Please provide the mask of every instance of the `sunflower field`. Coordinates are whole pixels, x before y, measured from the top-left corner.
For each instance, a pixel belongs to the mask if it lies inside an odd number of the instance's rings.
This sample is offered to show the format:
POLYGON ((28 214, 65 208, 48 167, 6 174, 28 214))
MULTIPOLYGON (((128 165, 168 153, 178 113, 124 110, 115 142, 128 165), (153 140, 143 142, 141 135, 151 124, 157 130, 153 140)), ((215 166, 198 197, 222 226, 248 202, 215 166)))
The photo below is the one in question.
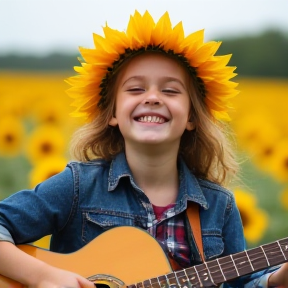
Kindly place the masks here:
MULTIPOLYGON (((240 183, 233 190, 241 215, 248 246, 252 247, 279 239, 288 236, 288 221, 284 221, 288 214, 288 123, 287 119, 288 111, 288 80, 256 78, 238 78, 240 94, 233 101, 233 109, 230 114, 232 118, 230 124, 235 136, 240 162, 241 160, 240 183)), ((1 83, 0 91, 0 200, 21 189, 32 188, 40 182, 63 170, 69 158, 69 141, 74 130, 81 124, 79 120, 68 115, 72 112, 71 101, 64 91, 69 87, 64 81, 69 75, 64 72, 59 73, 51 72, 4 72, 0 72, 1 83)))

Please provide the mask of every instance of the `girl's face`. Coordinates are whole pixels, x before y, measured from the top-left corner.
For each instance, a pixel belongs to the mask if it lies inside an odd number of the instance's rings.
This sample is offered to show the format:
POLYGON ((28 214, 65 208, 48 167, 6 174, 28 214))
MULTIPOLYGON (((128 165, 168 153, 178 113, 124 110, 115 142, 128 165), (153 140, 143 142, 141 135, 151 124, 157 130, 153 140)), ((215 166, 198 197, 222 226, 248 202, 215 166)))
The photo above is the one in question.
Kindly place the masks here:
POLYGON ((119 125, 119 128, 124 138, 126 148, 130 145, 149 144, 174 144, 179 146, 180 139, 185 129, 192 130, 194 127, 193 123, 189 122, 189 114, 191 105, 186 84, 189 78, 187 73, 181 65, 174 60, 164 55, 156 53, 146 53, 132 59, 127 65, 123 67, 118 77, 116 85, 116 109, 115 116, 110 120, 109 124, 113 126, 119 125))

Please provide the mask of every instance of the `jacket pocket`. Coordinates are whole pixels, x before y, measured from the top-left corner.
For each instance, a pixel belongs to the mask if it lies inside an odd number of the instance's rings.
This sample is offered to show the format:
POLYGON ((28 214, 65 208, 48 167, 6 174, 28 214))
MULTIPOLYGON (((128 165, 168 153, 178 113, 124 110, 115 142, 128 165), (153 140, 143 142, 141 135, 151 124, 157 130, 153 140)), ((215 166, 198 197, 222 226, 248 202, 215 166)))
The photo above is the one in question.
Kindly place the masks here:
POLYGON ((221 235, 220 231, 214 230, 210 230, 208 231, 204 231, 202 232, 204 252, 205 254, 206 260, 210 260, 218 257, 223 253, 224 249, 224 244, 223 239, 221 235))
POLYGON ((133 215, 119 212, 111 211, 100 211, 95 212, 87 211, 82 211, 82 219, 83 223, 82 230, 82 240, 85 244, 89 242, 102 233, 112 228, 122 226, 134 226, 134 219, 133 215))

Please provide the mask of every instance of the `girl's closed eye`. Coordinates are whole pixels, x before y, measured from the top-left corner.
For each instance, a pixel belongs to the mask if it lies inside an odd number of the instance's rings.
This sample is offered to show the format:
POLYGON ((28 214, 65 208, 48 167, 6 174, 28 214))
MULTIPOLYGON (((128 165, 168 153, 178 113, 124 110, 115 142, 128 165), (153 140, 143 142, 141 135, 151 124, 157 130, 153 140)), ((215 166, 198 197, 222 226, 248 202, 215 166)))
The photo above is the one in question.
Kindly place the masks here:
POLYGON ((138 93, 143 92, 146 90, 144 88, 140 87, 132 87, 134 88, 129 88, 125 91, 132 92, 138 93))
POLYGON ((162 89, 162 92, 168 94, 178 94, 181 92, 177 89, 170 88, 169 88, 162 89))

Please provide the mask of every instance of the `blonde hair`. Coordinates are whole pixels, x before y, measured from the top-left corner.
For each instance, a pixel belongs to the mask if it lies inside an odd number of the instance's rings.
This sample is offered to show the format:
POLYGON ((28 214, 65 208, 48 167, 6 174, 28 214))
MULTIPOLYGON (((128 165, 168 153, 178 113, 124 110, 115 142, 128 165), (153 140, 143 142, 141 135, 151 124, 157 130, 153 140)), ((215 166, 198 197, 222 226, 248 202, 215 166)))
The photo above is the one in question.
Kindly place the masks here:
MULTIPOLYGON (((179 154, 196 177, 209 180, 219 184, 225 186, 232 180, 238 170, 238 165, 231 143, 232 135, 227 124, 221 122, 214 117, 208 109, 199 88, 196 84, 196 79, 188 73, 190 81, 188 81, 188 90, 191 102, 191 122, 195 124, 195 129, 191 131, 185 130, 181 138, 179 150, 179 154)), ((101 111, 92 122, 86 124, 78 129, 74 134, 72 138, 70 150, 72 157, 77 160, 86 162, 96 158, 101 158, 110 161, 120 152, 124 151, 125 147, 124 143, 124 139, 118 127, 113 127, 109 126, 109 122, 114 114, 115 110, 115 97, 117 77, 119 73, 123 68, 131 59, 122 64, 120 68, 111 78, 108 84, 107 101, 108 105, 102 108, 101 111)), ((181 63, 185 70, 187 68, 181 63)))

